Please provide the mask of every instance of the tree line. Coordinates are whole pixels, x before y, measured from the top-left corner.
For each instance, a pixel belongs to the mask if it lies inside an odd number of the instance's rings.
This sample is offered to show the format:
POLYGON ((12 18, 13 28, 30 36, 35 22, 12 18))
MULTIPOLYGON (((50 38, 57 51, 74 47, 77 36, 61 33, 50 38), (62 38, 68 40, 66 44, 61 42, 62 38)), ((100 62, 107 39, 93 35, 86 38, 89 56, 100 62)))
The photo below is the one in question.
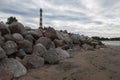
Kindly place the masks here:
POLYGON ((97 40, 101 40, 106 41, 104 40, 111 41, 120 41, 120 37, 111 38, 107 38, 103 37, 93 36, 92 38, 97 40))

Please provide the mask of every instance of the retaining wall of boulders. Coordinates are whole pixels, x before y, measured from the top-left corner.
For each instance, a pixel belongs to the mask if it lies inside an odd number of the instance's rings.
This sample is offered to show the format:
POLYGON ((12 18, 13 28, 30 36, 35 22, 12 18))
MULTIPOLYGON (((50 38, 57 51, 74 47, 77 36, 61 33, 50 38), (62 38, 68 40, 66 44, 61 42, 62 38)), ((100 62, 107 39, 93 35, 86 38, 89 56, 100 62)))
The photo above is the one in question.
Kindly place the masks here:
POLYGON ((79 46, 79 48, 83 49, 84 50, 92 50, 101 48, 103 45, 100 41, 92 39, 92 38, 82 35, 75 34, 69 33, 66 31, 58 31, 50 27, 49 27, 45 29, 32 29, 28 27, 24 27, 23 24, 16 22, 13 23, 7 26, 6 24, 2 23, 0 23, 0 72, 3 72, 3 74, 0 73, 0 80, 10 80, 14 77, 18 77, 22 76, 26 74, 28 69, 41 67, 46 63, 50 64, 54 64, 59 63, 59 61, 63 59, 68 58, 71 56, 71 51, 74 47, 79 46), (4 73, 4 77, 3 75, 4 73))

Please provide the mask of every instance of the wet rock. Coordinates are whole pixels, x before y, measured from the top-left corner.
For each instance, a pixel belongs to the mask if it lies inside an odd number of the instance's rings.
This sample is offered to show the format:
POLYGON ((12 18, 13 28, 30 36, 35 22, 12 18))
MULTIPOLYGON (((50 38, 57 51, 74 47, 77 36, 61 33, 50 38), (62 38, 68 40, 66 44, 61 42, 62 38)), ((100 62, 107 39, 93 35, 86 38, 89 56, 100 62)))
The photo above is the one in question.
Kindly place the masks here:
POLYGON ((55 40, 53 39, 57 38, 56 30, 50 27, 46 29, 44 33, 44 36, 50 38, 51 40, 55 40))
POLYGON ((47 50, 41 43, 37 43, 39 44, 34 45, 33 49, 33 53, 32 54, 34 55, 43 56, 43 53, 44 55, 47 51, 47 50))
POLYGON ((51 40, 49 38, 45 37, 40 37, 36 42, 36 44, 41 43, 44 47, 45 45, 46 49, 49 49, 51 44, 51 40))
POLYGON ((10 34, 10 31, 6 25, 7 24, 5 24, 1 22, 0 23, 0 29, 1 35, 10 34))
POLYGON ((18 33, 15 33, 11 36, 13 36, 13 38, 16 42, 24 40, 23 36, 22 35, 18 33))
POLYGON ((11 72, 12 74, 13 72, 14 77, 19 77, 25 75, 27 72, 26 68, 18 61, 16 59, 10 58, 4 58, 6 59, 2 59, 0 62, 0 67, 1 67, 11 72))
POLYGON ((30 56, 25 56, 23 60, 23 63, 28 69, 33 68, 39 68, 43 66, 44 64, 44 59, 41 57, 34 55, 28 55, 30 56))
POLYGON ((3 48, 6 52, 7 55, 10 55, 16 52, 18 48, 17 44, 13 41, 8 41, 4 43, 3 48))
POLYGON ((32 52, 32 48, 33 44, 29 41, 27 40, 22 40, 24 41, 19 41, 18 44, 19 48, 22 49, 27 53, 31 53, 32 52))
POLYGON ((3 48, 0 47, 0 59, 2 59, 6 57, 6 53, 3 49, 3 48))
POLYGON ((18 22, 12 22, 14 23, 10 24, 8 28, 10 29, 11 33, 19 33, 23 35, 27 34, 26 33, 26 30, 24 26, 22 26, 24 25, 18 22))
POLYGON ((0 80, 12 80, 13 79, 13 75, 10 71, 6 70, 5 69, 0 67, 0 80))

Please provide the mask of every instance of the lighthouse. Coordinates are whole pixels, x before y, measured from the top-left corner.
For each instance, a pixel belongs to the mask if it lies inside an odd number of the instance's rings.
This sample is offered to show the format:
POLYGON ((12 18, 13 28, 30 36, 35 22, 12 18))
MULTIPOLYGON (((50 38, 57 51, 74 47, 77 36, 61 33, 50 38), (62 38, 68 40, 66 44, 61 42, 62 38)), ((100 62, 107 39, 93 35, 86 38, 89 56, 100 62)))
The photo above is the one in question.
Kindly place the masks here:
POLYGON ((43 23, 42 14, 43 11, 41 7, 40 10, 40 26, 42 29, 43 26, 43 24, 42 21, 43 23))

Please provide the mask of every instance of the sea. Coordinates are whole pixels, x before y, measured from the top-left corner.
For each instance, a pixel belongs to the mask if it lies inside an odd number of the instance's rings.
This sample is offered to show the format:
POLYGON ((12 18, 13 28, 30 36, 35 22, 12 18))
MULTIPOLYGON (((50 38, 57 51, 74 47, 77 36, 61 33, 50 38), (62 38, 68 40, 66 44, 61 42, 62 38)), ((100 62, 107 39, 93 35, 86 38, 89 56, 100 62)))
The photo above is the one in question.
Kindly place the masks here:
POLYGON ((120 41, 102 41, 102 43, 106 44, 104 45, 116 46, 120 46, 120 41))

